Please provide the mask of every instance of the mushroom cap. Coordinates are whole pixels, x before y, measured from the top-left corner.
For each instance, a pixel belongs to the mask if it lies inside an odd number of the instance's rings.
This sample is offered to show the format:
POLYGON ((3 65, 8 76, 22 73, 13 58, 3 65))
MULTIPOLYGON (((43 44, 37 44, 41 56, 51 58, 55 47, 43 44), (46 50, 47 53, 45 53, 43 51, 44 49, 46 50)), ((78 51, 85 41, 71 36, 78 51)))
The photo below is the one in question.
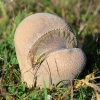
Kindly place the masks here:
MULTIPOLYGON (((60 50, 62 51, 62 49, 75 48, 77 47, 76 37, 75 37, 72 29, 68 23, 59 17, 51 14, 45 13, 39 13, 31 15, 26 18, 21 22, 16 30, 14 38, 15 46, 16 53, 19 64, 19 65, 21 72, 22 81, 28 83, 26 84, 30 87, 33 86, 34 82, 34 75, 36 66, 35 66, 38 62, 39 60, 39 63, 42 63, 43 59, 44 60, 43 64, 47 64, 45 62, 46 57, 49 57, 46 59, 50 59, 48 58, 52 56, 48 56, 48 55, 53 53, 54 51, 54 54, 60 50)), ((52 66, 54 63, 55 62, 51 62, 52 66)), ((69 68, 71 72, 73 70, 69 68)), ((59 62, 59 63, 63 63, 64 62, 59 62)), ((40 81, 38 82, 41 82, 42 85, 42 82, 40 81)), ((44 67, 39 67, 42 68, 44 67)), ((64 77, 63 73, 62 74, 64 77)), ((57 59, 59 59, 58 57, 57 59)), ((58 63, 58 61, 56 62, 58 63)), ((38 79, 40 80, 40 78, 38 79)), ((63 70, 63 67, 62 68, 63 70)), ((66 72, 67 74, 67 71, 66 72)), ((78 74, 78 71, 77 72, 78 74)))

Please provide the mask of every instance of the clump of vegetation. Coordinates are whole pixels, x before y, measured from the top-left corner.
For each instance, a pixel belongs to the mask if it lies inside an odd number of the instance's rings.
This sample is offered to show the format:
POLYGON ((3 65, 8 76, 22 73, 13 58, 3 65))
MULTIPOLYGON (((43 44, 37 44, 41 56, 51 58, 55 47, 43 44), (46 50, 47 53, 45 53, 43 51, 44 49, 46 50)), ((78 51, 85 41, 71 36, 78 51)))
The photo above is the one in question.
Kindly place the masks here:
POLYGON ((0 100, 52 100, 92 100, 100 100, 100 5, 99 0, 90 0, 92 1, 84 0, 85 1, 77 0, 31 0, 4 0, 0 1, 0 100), (55 85, 49 88, 46 88, 46 84, 44 81, 44 89, 40 89, 39 87, 35 87, 30 89, 26 87, 26 84, 22 84, 21 82, 20 71, 18 63, 15 52, 14 43, 13 41, 16 28, 22 20, 26 17, 30 15, 39 12, 46 12, 58 15, 70 23, 70 24, 73 28, 78 41, 78 46, 83 49, 85 53, 87 58, 87 62, 86 66, 83 71, 73 82, 70 87, 57 87, 57 85, 55 85))

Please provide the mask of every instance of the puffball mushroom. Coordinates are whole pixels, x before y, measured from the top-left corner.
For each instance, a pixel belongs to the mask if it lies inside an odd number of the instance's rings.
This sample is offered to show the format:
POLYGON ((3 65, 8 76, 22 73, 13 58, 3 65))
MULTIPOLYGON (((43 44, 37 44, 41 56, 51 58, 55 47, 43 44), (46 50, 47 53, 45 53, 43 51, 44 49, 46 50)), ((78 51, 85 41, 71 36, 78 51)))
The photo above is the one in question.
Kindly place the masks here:
POLYGON ((73 79, 81 72, 84 67, 86 63, 86 59, 85 55, 81 49, 79 48, 77 48, 77 41, 73 31, 69 24, 66 21, 55 15, 50 14, 46 13, 39 13, 28 16, 27 18, 26 18, 21 22, 16 30, 14 38, 15 48, 19 65, 21 72, 22 81, 27 83, 28 88, 29 87, 32 87, 36 81, 36 83, 37 86, 43 87, 43 80, 44 80, 48 88, 51 84, 54 84, 62 80, 67 80, 63 82, 60 84, 66 84, 69 82, 68 80, 73 79))

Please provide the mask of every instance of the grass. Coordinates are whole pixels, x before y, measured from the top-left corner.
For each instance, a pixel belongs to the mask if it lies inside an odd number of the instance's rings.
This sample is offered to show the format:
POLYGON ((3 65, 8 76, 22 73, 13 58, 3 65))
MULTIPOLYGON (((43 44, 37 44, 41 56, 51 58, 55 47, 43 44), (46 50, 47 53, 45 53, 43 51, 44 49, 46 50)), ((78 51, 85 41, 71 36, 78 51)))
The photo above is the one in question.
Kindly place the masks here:
POLYGON ((46 100, 49 94, 50 96, 51 94, 52 100, 100 100, 100 5, 99 0, 92 0, 90 1, 86 0, 82 1, 78 0, 47 0, 32 0, 34 1, 28 0, 11 0, 13 1, 7 0, 0 0, 0 100, 46 100), (46 88, 46 83, 44 83, 44 89, 39 89, 39 87, 32 88, 30 89, 25 86, 27 85, 21 83, 20 72, 18 62, 16 56, 13 39, 15 31, 20 22, 26 17, 30 15, 31 14, 36 13, 38 12, 46 12, 58 15, 70 23, 71 27, 72 26, 78 41, 78 47, 82 48, 85 53, 87 58, 87 62, 86 66, 83 71, 78 77, 79 78, 75 79, 71 87, 61 87, 53 86, 50 88, 46 88))

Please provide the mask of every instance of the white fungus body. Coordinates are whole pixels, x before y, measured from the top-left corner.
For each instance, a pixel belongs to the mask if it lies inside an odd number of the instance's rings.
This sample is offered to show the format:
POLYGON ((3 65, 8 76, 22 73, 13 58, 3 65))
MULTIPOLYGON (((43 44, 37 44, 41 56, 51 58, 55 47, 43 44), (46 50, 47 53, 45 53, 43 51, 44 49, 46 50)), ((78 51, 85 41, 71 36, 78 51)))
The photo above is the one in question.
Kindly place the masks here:
MULTIPOLYGON (((26 18, 21 22, 16 30, 14 40, 15 44, 15 48, 21 72, 22 81, 27 83, 28 86, 31 87, 34 85, 34 78, 36 75, 37 79, 37 85, 41 86, 42 88, 43 84, 43 79, 44 79, 48 87, 50 84, 50 80, 52 84, 54 84, 62 80, 65 80, 74 79, 76 75, 77 75, 81 72, 85 65, 86 61, 85 56, 81 49, 76 48, 77 46, 77 42, 74 34, 71 28, 67 22, 60 18, 54 15, 46 13, 36 13, 38 14, 34 14, 26 18), (49 64, 49 68, 48 66, 49 64)), ((67 82, 66 80, 65 85, 67 82)))

